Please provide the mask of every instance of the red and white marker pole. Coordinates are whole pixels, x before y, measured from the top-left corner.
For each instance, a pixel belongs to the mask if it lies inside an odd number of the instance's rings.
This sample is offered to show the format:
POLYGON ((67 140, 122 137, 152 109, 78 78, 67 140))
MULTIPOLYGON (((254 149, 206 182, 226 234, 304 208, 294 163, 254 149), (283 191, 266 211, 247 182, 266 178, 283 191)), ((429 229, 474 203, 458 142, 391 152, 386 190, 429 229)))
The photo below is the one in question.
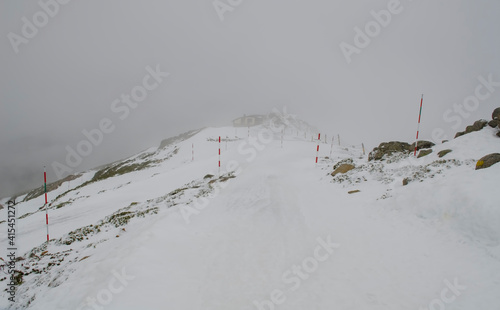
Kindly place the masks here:
POLYGON ((317 151, 316 159, 315 163, 317 164, 318 162, 319 152, 320 136, 320 132, 318 135, 317 151))
POLYGON ((47 184, 46 169, 44 166, 44 184, 45 202, 46 222, 47 236, 47 242, 49 242, 49 224, 48 211, 48 207, 47 190, 47 184))
POLYGON ((220 178, 220 174, 221 160, 221 138, 219 135, 219 143, 218 158, 218 174, 220 178))
POLYGON ((421 99, 419 114, 418 123, 416 138, 416 143, 414 152, 414 156, 416 156, 417 148, 418 146, 419 130, 421 118, 422 107, 423 103, 423 93, 421 99))

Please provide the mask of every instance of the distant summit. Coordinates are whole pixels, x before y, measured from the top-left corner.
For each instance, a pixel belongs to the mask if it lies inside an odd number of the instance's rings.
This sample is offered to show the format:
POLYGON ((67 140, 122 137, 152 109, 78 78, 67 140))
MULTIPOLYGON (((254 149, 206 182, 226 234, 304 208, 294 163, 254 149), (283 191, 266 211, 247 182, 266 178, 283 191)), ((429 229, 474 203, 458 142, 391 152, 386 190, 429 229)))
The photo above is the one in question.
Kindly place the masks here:
POLYGON ((233 120, 233 127, 251 127, 264 124, 264 123, 269 117, 270 116, 262 115, 251 115, 247 116, 245 115, 243 116, 233 120))

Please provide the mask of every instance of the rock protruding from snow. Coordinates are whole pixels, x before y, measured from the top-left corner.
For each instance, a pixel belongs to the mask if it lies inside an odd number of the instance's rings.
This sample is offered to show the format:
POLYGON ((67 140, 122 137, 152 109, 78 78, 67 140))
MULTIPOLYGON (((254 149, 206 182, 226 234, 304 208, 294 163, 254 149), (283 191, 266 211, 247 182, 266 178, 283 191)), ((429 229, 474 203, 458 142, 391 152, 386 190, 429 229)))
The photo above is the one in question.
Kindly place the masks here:
POLYGON ((491 127, 494 128, 498 126, 499 124, 500 126, 500 120, 492 120, 487 124, 491 127))
POLYGON ((493 153, 483 157, 477 162, 476 166, 476 170, 488 168, 497 163, 500 162, 500 153, 493 153))
POLYGON ((447 150, 443 150, 439 152, 438 153, 438 157, 441 158, 448 154, 449 153, 453 151, 450 149, 445 149, 447 150))
POLYGON ((333 170, 334 170, 331 174, 332 178, 333 177, 338 174, 344 174, 351 170, 352 170, 355 168, 354 163, 352 158, 347 158, 338 162, 333 166, 333 170))
POLYGON ((372 152, 370 152, 368 157, 369 161, 374 160, 381 160, 385 157, 393 155, 395 153, 409 153, 410 151, 410 144, 409 144, 405 142, 393 141, 391 142, 384 142, 379 145, 379 146, 374 148, 372 152))
POLYGON ((422 149, 419 153, 417 157, 418 158, 420 158, 428 155, 432 153, 432 149, 422 149))
MULTIPOLYGON (((417 148, 417 150, 426 149, 432 148, 432 147, 436 145, 434 143, 429 141, 421 140, 422 141, 418 141, 417 148)), ((409 152, 414 151, 416 144, 416 142, 415 142, 410 146, 409 151, 411 151, 409 152)))
POLYGON ((342 174, 346 173, 351 170, 352 170, 356 167, 354 165, 350 164, 342 164, 331 173, 332 176, 334 176, 340 173, 342 174))
POLYGON ((479 120, 475 122, 473 123, 475 124, 466 127, 465 131, 459 132, 456 133, 455 138, 462 136, 469 133, 482 130, 488 123, 488 121, 484 120, 479 120))
POLYGON ((492 114, 492 118, 493 120, 497 120, 500 121, 500 107, 499 107, 495 109, 492 114))

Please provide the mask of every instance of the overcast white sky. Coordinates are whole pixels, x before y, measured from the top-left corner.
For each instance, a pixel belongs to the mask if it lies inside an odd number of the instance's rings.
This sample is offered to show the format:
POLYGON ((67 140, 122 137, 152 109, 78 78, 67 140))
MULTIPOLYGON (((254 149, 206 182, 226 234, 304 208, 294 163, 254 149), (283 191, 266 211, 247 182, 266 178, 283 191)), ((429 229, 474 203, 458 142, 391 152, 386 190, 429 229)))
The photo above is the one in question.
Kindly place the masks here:
MULTIPOLYGON (((75 147, 84 137, 81 130, 97 128, 101 119, 110 118, 116 127, 76 170, 82 170, 123 158, 159 143, 161 139, 189 130, 209 125, 228 124, 232 119, 245 113, 269 113, 273 107, 287 110, 329 134, 339 134, 351 143, 364 143, 371 148, 383 141, 395 140, 412 141, 416 132, 420 94, 425 94, 420 137, 430 139, 433 129, 441 127, 450 139, 457 130, 451 127, 458 122, 456 112, 448 111, 448 122, 443 117, 447 111, 474 93, 480 76, 500 82, 500 2, 496 0, 465 1, 461 0, 401 0, 399 11, 360 54, 353 54, 349 65, 340 48, 342 41, 354 46, 355 26, 364 29, 366 24, 375 20, 369 12, 384 10, 393 0, 361 0, 357 1, 305 0, 243 0, 220 20, 211 0, 148 0, 70 1, 59 9, 27 44, 21 43, 17 54, 8 37, 10 32, 22 36, 23 19, 43 18, 38 1, 5 1, 0 2, 0 197, 41 185, 43 165, 48 165, 49 181, 57 178, 50 166, 53 161, 65 162, 66 146, 75 147), (142 83, 147 66, 158 66, 170 74, 123 122, 110 109, 113 101, 142 83)), ((492 110, 500 105, 500 86, 468 116, 460 116, 460 129, 480 118, 490 118, 492 110)))

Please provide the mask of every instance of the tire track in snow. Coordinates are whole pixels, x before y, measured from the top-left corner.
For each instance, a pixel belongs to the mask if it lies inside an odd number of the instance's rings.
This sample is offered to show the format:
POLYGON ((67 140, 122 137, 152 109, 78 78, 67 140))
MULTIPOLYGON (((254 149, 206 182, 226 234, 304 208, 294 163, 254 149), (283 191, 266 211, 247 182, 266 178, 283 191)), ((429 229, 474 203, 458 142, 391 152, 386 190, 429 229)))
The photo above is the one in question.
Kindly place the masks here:
MULTIPOLYGON (((208 234, 211 242, 205 255, 207 262, 207 273, 202 284, 200 309, 256 309, 253 300, 269 299, 269 293, 278 288, 285 289, 282 280, 283 272, 293 265, 301 262, 311 250, 307 235, 308 230, 298 204, 297 194, 300 189, 289 181, 286 165, 280 165, 269 171, 269 165, 252 165, 253 170, 248 169, 234 180, 217 201, 212 202, 219 206, 219 225, 212 227, 208 234)), ((282 309, 290 309, 284 305, 282 309)))

